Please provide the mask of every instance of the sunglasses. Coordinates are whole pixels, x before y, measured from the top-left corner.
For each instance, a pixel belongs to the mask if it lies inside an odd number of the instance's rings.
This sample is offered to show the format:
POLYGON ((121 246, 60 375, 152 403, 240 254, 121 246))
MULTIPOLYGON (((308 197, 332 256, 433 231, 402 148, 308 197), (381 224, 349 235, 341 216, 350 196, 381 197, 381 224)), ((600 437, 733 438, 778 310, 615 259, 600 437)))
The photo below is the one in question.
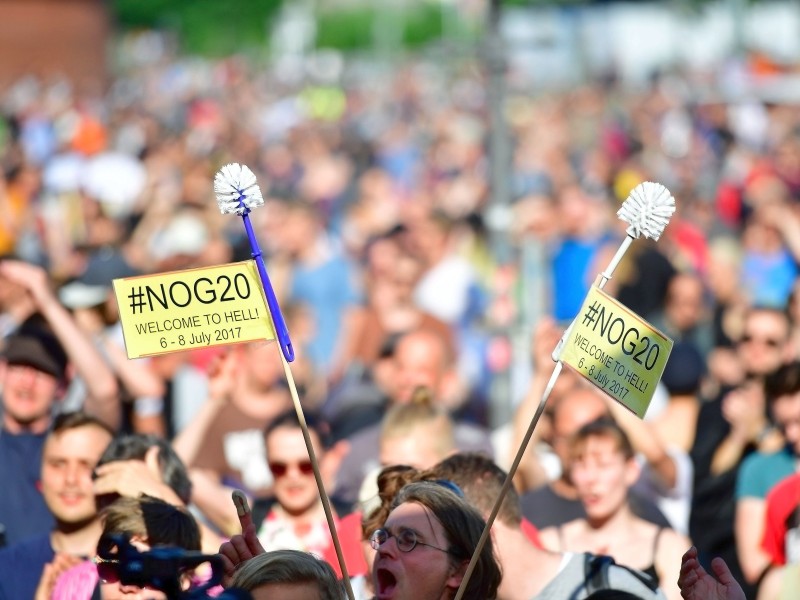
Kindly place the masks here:
POLYGON ((311 461, 302 461, 294 463, 289 463, 274 461, 270 461, 268 467, 275 478, 280 478, 286 475, 290 466, 295 466, 301 474, 307 476, 313 474, 313 467, 311 461))
POLYGON ((103 583, 116 583, 119 581, 118 566, 120 561, 117 559, 107 559, 95 556, 92 560, 96 567, 99 579, 103 583))
POLYGON ((741 343, 759 342, 768 346, 773 347, 778 347, 781 343, 780 341, 773 338, 757 336, 755 336, 748 334, 746 334, 741 337, 741 343))

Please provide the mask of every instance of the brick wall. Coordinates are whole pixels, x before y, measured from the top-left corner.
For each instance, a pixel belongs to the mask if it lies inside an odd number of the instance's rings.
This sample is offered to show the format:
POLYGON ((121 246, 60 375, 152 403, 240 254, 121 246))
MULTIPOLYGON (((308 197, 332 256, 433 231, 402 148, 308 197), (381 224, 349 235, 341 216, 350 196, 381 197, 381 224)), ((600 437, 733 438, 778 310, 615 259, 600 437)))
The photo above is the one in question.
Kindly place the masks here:
POLYGON ((106 50, 110 32, 110 22, 108 9, 104 0, 0 0, 0 90, 20 76, 31 73, 46 77, 58 74, 64 74, 74 81, 77 88, 85 91, 102 90, 106 80, 106 50))

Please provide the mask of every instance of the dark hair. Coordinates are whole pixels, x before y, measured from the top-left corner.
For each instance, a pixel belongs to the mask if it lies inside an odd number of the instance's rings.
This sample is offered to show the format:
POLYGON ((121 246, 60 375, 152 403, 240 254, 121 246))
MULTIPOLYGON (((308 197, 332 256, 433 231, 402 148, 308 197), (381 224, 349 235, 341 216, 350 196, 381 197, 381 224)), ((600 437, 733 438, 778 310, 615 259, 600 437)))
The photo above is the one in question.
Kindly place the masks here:
POLYGON ((176 494, 184 504, 189 504, 191 498, 192 484, 185 466, 170 444, 164 439, 152 434, 129 434, 115 437, 98 460, 97 466, 112 462, 127 460, 144 460, 145 456, 150 448, 154 446, 159 448, 158 459, 162 479, 176 494))
MULTIPOLYGON (((275 417, 266 427, 264 431, 264 439, 266 440, 277 429, 282 427, 302 429, 299 418, 294 408, 286 410, 275 417)), ((328 448, 330 445, 330 428, 327 423, 313 414, 306 413, 304 416, 307 427, 317 435, 323 448, 328 448)))
POLYGON ((616 442, 619 451, 622 453, 626 460, 632 459, 635 455, 632 445, 627 435, 613 419, 608 417, 601 417, 581 427, 571 440, 570 445, 572 458, 576 457, 584 451, 588 439, 594 437, 605 437, 610 438, 616 442))
POLYGON ((112 535, 125 535, 142 537, 150 546, 177 546, 187 550, 200 551, 200 530, 194 517, 185 509, 168 503, 158 498, 142 494, 139 498, 120 497, 100 512, 103 525, 102 539, 112 535))
POLYGON ((374 531, 382 527, 392 509, 392 505, 395 497, 402 487, 412 482, 420 480, 421 473, 418 469, 403 465, 392 465, 382 469, 377 477, 379 506, 362 517, 362 536, 364 540, 368 540, 374 531))
POLYGON ((67 430, 90 426, 94 426, 106 431, 112 438, 116 433, 106 423, 95 416, 79 410, 59 414, 54 418, 51 429, 50 435, 60 433, 67 430))
MULTIPOLYGON (((449 544, 449 551, 455 565, 470 561, 475 551, 486 524, 479 512, 448 487, 432 481, 418 481, 407 485, 399 491, 393 502, 393 508, 405 503, 417 503, 428 509, 442 525, 449 544)), ((495 598, 502 577, 500 567, 494 556, 492 542, 488 540, 481 550, 473 572, 465 590, 464 597, 484 600, 491 600, 495 598)))
POLYGON ((796 393, 800 391, 800 361, 792 361, 792 362, 782 365, 774 372, 766 376, 764 383, 764 389, 767 399, 770 404, 779 397, 796 393))
POLYGON ((689 395, 696 394, 700 389, 702 381, 707 369, 704 356, 692 342, 675 342, 665 366, 661 381, 670 395, 689 395))
POLYGON ((326 562, 317 558, 311 554, 295 550, 283 549, 260 554, 244 562, 234 575, 230 586, 250 591, 265 584, 274 583, 292 584, 297 583, 315 583, 318 588, 320 600, 339 600, 343 597, 342 588, 332 567, 326 562))
MULTIPOLYGON (((475 452, 454 454, 438 463, 426 473, 426 478, 439 478, 451 481, 460 487, 467 501, 485 515, 490 514, 499 495, 506 478, 506 472, 485 455, 475 452)), ((512 485, 503 499, 497 516, 498 520, 507 525, 518 527, 522 519, 519 497, 512 485)))
POLYGON ((640 600, 641 596, 630 592, 612 589, 602 589, 594 592, 587 596, 585 600, 640 600))

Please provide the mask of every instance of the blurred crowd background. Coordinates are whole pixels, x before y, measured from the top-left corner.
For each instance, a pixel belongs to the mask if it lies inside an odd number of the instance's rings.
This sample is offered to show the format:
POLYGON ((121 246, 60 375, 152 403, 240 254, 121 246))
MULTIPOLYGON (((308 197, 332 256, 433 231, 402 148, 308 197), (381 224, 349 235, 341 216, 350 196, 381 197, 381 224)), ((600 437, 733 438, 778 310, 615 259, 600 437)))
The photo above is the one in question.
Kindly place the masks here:
MULTIPOLYGON (((152 434, 170 441, 189 469, 204 519, 225 535, 229 516, 216 501, 220 486, 243 487, 254 497, 269 497, 278 476, 259 432, 289 405, 276 345, 208 349, 126 361, 111 289, 113 278, 220 264, 251 257, 239 219, 220 215, 213 194, 213 174, 227 162, 247 164, 255 173, 267 203, 251 215, 298 357, 292 368, 306 408, 324 423, 328 483, 343 503, 342 517, 368 495, 363 477, 380 465, 409 462, 433 434, 410 434, 418 417, 392 411, 410 403, 441 407, 454 429, 451 447, 486 451, 507 469, 552 364, 545 358, 626 233, 615 213, 633 187, 646 180, 664 184, 676 199, 677 211, 659 242, 638 240, 605 289, 676 341, 675 353, 645 424, 625 426, 631 439, 653 436, 677 455, 675 511, 659 504, 671 527, 692 538, 705 558, 723 553, 743 582, 756 583, 764 567, 734 532, 738 467, 771 434, 776 448, 793 438, 768 409, 761 379, 800 356, 800 109, 800 10, 793 2, 552 5, 520 2, 392 3, 385 11, 346 2, 243 2, 239 10, 198 2, 186 13, 163 2, 0 2, 0 257, 0 334, 9 339, 38 318, 47 287, 97 349, 117 382, 112 424, 120 433, 152 434), (721 467, 716 450, 745 429, 744 440, 721 467), (702 488, 720 476, 720 487, 702 488)), ((562 477, 557 419, 548 411, 520 475, 518 490, 527 493, 562 477)), ((98 388, 69 358, 61 407, 79 409, 98 388)), ((428 467, 449 450, 436 447, 412 466, 428 467)), ((580 385, 571 380, 553 394, 555 406, 580 385)))

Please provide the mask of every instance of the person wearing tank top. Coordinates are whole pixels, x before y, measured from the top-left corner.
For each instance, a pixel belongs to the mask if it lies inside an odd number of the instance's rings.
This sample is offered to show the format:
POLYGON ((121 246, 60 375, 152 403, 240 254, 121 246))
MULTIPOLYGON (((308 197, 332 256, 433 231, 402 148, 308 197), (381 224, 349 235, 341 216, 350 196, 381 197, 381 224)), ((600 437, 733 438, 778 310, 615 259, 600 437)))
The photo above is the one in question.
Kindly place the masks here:
POLYGON ((651 575, 657 582, 669 600, 677 600, 681 598, 677 584, 682 554, 692 544, 688 538, 671 529, 661 527, 643 520, 632 512, 628 499, 628 490, 638 478, 639 468, 630 442, 622 429, 610 418, 604 417, 582 427, 572 439, 570 450, 569 473, 586 511, 586 518, 576 519, 561 526, 544 529, 541 533, 542 543, 547 549, 570 552, 586 552, 610 556, 619 564, 651 575))

